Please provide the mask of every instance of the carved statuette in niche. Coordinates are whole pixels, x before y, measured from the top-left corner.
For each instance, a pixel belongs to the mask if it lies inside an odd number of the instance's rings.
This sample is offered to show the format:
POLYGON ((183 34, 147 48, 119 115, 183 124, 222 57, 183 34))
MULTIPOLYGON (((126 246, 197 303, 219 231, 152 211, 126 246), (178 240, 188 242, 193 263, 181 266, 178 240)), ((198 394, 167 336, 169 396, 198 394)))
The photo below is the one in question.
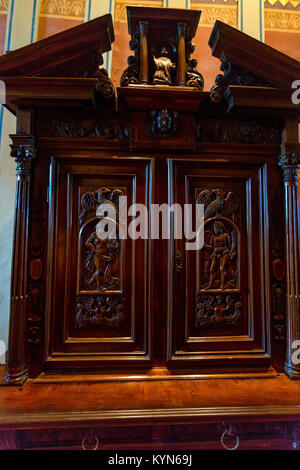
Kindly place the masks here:
POLYGON ((176 67, 176 65, 172 63, 172 61, 167 57, 168 53, 165 47, 164 46, 161 50, 161 56, 157 58, 153 56, 154 61, 156 68, 156 70, 153 77, 153 84, 156 85, 172 85, 171 72, 172 69, 176 67))

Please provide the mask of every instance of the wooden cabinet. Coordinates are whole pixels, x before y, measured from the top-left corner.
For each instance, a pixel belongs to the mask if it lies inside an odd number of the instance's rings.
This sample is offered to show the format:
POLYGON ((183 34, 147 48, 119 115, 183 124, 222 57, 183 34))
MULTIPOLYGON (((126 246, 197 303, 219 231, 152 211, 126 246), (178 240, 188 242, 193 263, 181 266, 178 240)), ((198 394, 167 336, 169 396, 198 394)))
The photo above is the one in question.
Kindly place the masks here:
POLYGON ((298 442, 299 386, 300 366, 294 355, 300 337, 299 314, 300 284, 298 170, 300 154, 298 139, 299 106, 291 101, 291 81, 300 77, 300 63, 217 20, 209 41, 213 55, 220 59, 223 75, 218 75, 211 91, 203 91, 203 78, 191 53, 201 11, 127 7, 132 55, 116 89, 104 69, 102 55, 110 50, 114 35, 110 14, 0 57, 0 77, 6 84, 6 107, 17 116, 17 132, 12 138, 11 155, 16 160, 17 174, 8 360, 3 384, 24 386, 19 395, 1 387, 0 432, 8 431, 6 448, 80 448, 86 436, 108 448, 132 448, 135 442, 146 448, 220 448, 221 437, 239 440, 241 448, 273 447, 289 448, 291 442, 298 442), (187 229, 201 203, 203 210, 203 246, 189 250, 187 229), (135 223, 137 236, 129 236, 135 223))

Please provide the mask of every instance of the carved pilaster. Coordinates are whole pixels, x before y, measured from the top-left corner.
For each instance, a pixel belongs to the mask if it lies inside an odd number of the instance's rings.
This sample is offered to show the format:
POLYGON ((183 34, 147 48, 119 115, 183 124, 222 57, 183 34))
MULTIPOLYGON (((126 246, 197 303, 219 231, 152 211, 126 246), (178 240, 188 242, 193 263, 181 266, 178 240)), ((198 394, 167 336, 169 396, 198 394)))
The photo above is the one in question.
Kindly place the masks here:
POLYGON ((27 367, 25 363, 24 344, 25 319, 28 301, 27 275, 28 261, 28 229, 29 213, 31 169, 33 160, 36 155, 35 143, 33 136, 11 136, 13 143, 11 146, 11 156, 15 159, 17 166, 17 179, 14 233, 12 271, 9 340, 7 369, 5 379, 7 383, 14 385, 19 385, 24 383, 28 377, 27 367))
POLYGON ((295 351, 294 342, 300 339, 300 263, 299 220, 299 208, 297 184, 297 169, 300 162, 300 153, 292 150, 286 146, 282 146, 282 155, 281 153, 279 164, 283 171, 283 175, 285 191, 285 221, 286 243, 287 286, 287 349, 284 369, 287 375, 293 379, 300 379, 300 364, 297 364, 293 357, 295 351))

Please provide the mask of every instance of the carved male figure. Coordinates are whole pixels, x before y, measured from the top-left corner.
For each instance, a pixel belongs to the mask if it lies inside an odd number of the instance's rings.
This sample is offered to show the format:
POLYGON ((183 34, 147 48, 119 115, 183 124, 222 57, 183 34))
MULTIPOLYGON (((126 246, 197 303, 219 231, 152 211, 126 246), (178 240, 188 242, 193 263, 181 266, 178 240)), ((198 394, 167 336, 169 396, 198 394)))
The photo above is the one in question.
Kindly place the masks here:
POLYGON ((224 290, 225 286, 227 273, 226 272, 226 266, 230 258, 232 258, 235 254, 229 235, 226 231, 225 226, 222 221, 218 221, 214 223, 214 234, 211 236, 210 243, 205 245, 206 248, 213 250, 211 257, 210 278, 209 284, 204 289, 209 289, 214 287, 215 282, 218 272, 218 268, 220 271, 220 288, 224 290))
POLYGON ((157 58, 154 55, 153 58, 156 66, 156 70, 153 79, 153 84, 170 85, 172 85, 171 74, 171 69, 176 67, 176 65, 172 63, 172 61, 167 57, 168 53, 165 47, 164 46, 161 50, 161 56, 157 58))

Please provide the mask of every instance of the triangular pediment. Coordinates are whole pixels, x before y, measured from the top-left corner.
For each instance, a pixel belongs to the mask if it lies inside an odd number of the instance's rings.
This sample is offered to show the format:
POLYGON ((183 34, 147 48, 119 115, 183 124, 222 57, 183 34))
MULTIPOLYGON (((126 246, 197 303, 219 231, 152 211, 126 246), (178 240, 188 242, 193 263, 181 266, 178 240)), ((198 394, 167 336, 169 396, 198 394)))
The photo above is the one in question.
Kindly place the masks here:
POLYGON ((234 69, 235 79, 232 73, 232 80, 230 84, 236 85, 271 86, 280 88, 290 89, 293 81, 300 79, 300 62, 259 41, 244 33, 220 21, 216 21, 209 40, 209 45, 212 50, 212 55, 220 59, 222 63, 222 70, 230 65, 234 69), (240 83, 235 83, 234 80, 240 80, 240 83))
POLYGON ((0 57, 0 77, 14 76, 35 77, 65 77, 90 78, 94 76, 98 69, 103 63, 102 54, 111 50, 111 45, 114 40, 114 32, 111 14, 108 14, 31 44, 16 50, 7 53, 0 57))

